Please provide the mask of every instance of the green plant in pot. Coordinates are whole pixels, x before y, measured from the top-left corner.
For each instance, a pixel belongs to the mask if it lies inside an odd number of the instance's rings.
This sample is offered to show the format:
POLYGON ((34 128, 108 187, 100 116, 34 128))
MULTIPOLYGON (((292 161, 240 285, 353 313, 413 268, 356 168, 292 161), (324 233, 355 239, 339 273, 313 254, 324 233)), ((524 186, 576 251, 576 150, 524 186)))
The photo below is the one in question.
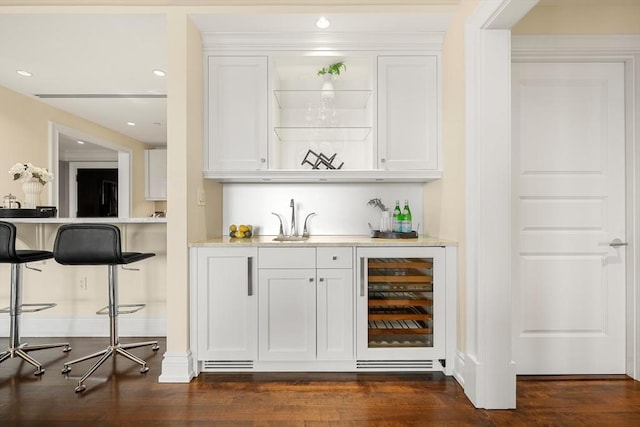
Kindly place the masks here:
POLYGON ((322 87, 321 96, 323 100, 330 100, 334 99, 335 95, 333 84, 332 80, 341 73, 341 69, 346 70, 346 65, 341 61, 332 64, 326 67, 321 68, 317 73, 318 76, 323 76, 324 80, 322 87))
POLYGON ((326 67, 321 68, 317 73, 320 77, 321 76, 328 74, 332 76, 336 76, 340 75, 342 69, 346 70, 346 65, 341 61, 342 62, 337 62, 326 67))

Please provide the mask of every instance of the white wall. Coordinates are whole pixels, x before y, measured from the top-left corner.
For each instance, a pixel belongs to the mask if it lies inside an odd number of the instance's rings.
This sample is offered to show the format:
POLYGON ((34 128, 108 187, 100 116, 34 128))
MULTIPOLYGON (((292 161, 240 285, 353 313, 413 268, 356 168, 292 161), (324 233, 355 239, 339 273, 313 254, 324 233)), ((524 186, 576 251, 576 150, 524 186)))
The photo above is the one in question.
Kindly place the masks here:
POLYGON ((400 200, 401 206, 407 198, 412 212, 414 229, 420 224, 420 234, 424 234, 423 207, 423 183, 328 183, 314 184, 248 184, 240 183, 223 185, 223 218, 222 235, 227 234, 229 224, 252 224, 260 235, 277 235, 279 230, 278 220, 271 212, 280 213, 285 220, 285 234, 289 232, 291 217, 290 199, 295 199, 298 230, 301 234, 305 216, 314 211, 317 215, 309 219, 310 235, 340 235, 369 234, 368 221, 375 229, 379 228, 380 210, 366 204, 369 200, 377 197, 381 199, 389 209, 393 209, 396 200, 400 200))

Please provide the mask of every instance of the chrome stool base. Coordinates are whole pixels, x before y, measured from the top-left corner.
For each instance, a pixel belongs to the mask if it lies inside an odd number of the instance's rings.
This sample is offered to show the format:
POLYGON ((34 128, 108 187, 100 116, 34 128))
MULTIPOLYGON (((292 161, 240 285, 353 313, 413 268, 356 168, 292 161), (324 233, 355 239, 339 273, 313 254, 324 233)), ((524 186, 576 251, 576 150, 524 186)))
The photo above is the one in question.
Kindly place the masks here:
POLYGON ((52 348, 64 347, 62 351, 66 353, 72 350, 68 342, 64 343, 47 344, 28 346, 28 343, 21 344, 17 347, 10 347, 5 351, 0 354, 0 363, 10 358, 20 358, 33 365, 36 369, 34 375, 38 376, 44 374, 45 370, 39 362, 28 354, 28 352, 52 348))
MULTIPOLYGON (((55 303, 22 304, 22 289, 23 263, 13 263, 11 266, 11 277, 10 306, 0 309, 0 313, 9 313, 10 317, 10 330, 9 345, 8 349, 0 354, 0 363, 10 358, 19 358, 27 362, 36 368, 34 375, 38 376, 44 374, 45 371, 42 364, 28 354, 28 352, 46 349, 64 347, 62 352, 68 352, 72 350, 68 342, 47 344, 29 345, 26 343, 21 343, 20 330, 20 318, 23 313, 30 313, 42 311, 55 307, 55 303)), ((26 267, 37 271, 41 270, 31 267, 26 267)))
POLYGON ((111 357, 114 357, 119 354, 136 363, 141 365, 140 373, 146 373, 149 369, 145 361, 126 350, 128 349, 151 345, 153 351, 158 351, 160 347, 156 341, 148 341, 146 342, 142 342, 126 344, 117 344, 108 346, 106 349, 65 363, 61 372, 65 374, 71 371, 71 365, 87 360, 99 357, 101 358, 81 377, 75 390, 76 393, 83 392, 86 388, 84 381, 90 376, 105 362, 111 357))

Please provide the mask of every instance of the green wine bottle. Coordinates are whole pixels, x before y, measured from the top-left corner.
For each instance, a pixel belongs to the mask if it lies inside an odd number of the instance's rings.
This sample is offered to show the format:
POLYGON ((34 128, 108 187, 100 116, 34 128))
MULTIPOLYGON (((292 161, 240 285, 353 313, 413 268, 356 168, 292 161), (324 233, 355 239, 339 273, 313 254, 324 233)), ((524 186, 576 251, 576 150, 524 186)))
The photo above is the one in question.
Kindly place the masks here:
POLYGON ((396 200, 395 207, 393 212, 392 227, 392 231, 395 232, 401 232, 402 230, 402 219, 403 221, 402 214, 399 204, 399 200, 396 200))
POLYGON ((402 222, 401 229, 402 227, 402 232, 408 233, 412 231, 412 215, 409 207, 408 200, 405 200, 404 207, 402 213, 402 222))

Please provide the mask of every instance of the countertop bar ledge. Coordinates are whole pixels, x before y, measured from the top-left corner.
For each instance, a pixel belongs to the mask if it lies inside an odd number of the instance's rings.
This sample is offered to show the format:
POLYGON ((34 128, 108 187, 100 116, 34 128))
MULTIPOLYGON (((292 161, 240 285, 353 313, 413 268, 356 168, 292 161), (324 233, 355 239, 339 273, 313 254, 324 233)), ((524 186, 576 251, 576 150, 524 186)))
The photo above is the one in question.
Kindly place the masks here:
POLYGON ((393 239, 373 238, 368 235, 333 235, 311 236, 308 240, 300 241, 274 241, 275 235, 266 235, 240 239, 223 236, 196 242, 190 243, 189 247, 210 247, 233 246, 279 247, 331 246, 347 246, 351 247, 360 246, 412 246, 435 247, 457 246, 456 242, 449 240, 433 237, 419 236, 418 238, 404 239, 393 239))
POLYGON ((22 223, 27 224, 59 224, 82 223, 96 223, 119 224, 143 224, 166 223, 168 218, 144 217, 128 218, 106 217, 84 218, 64 218, 50 217, 48 218, 1 218, 2 221, 10 222, 18 224, 22 223))

